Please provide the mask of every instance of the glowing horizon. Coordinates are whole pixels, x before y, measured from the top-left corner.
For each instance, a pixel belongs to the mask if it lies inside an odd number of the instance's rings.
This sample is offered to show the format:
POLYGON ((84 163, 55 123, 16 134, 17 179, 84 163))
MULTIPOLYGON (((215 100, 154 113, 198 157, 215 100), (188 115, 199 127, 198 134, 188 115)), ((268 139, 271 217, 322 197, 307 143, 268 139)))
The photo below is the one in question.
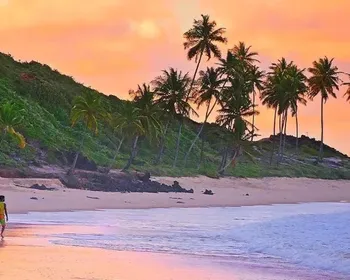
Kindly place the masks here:
MULTIPOLYGON (((64 74, 72 76, 77 80, 106 94, 113 94, 121 98, 128 98, 128 90, 159 75, 161 70, 173 67, 192 74, 196 64, 186 60, 186 53, 183 49, 183 33, 191 27, 194 19, 199 18, 202 13, 207 14, 221 26, 227 28, 228 45, 221 48, 225 52, 239 41, 243 41, 259 54, 262 69, 283 56, 295 62, 302 68, 308 68, 313 61, 326 55, 335 58, 335 63, 341 71, 350 72, 350 32, 347 12, 350 7, 350 2, 346 0, 338 0, 336 4, 330 2, 324 3, 314 0, 305 1, 269 0, 264 1, 252 0, 241 1, 235 0, 218 0, 214 2, 207 0, 178 1, 151 0, 147 2, 116 0, 101 0, 95 3, 78 0, 71 1, 17 0, 0 1, 0 33, 3 42, 0 51, 12 54, 16 59, 27 60, 35 60, 48 65, 64 74)), ((347 144, 350 132, 346 130, 350 122, 350 104, 342 97, 345 88, 338 95, 338 99, 330 99, 325 105, 325 143, 350 155, 350 148, 347 144)), ((299 115, 300 133, 320 139, 320 100, 316 99, 305 107, 301 106, 299 115)), ((263 137, 272 134, 273 112, 259 105, 260 114, 255 121, 263 137)), ((288 134, 294 134, 295 128, 294 120, 289 118, 288 134)), ((203 61, 202 68, 216 63, 203 61)))

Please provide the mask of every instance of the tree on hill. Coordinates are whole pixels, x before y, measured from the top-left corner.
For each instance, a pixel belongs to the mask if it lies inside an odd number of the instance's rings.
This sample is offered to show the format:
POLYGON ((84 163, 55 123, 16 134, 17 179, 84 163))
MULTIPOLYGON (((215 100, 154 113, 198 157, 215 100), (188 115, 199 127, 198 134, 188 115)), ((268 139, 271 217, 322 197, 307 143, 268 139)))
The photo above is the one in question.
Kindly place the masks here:
MULTIPOLYGON (((106 116, 101 106, 101 101, 100 96, 90 93, 86 93, 77 97, 74 101, 73 106, 71 112, 71 120, 72 126, 75 126, 78 122, 82 122, 88 130, 92 132, 96 135, 98 132, 98 124, 99 120, 105 118, 106 116)), ((68 173, 74 173, 77 161, 82 148, 84 143, 85 138, 83 135, 81 138, 81 142, 79 150, 77 151, 71 167, 68 173)))
POLYGON ((206 111, 203 123, 202 123, 198 132, 195 138, 192 142, 190 147, 185 156, 185 166, 186 166, 188 158, 195 144, 199 138, 209 117, 213 111, 217 103, 220 98, 220 95, 224 81, 225 80, 219 76, 221 76, 219 70, 212 67, 204 71, 200 71, 200 77, 198 81, 198 88, 194 94, 194 98, 198 110, 204 103, 206 106, 206 111))
MULTIPOLYGON (((252 103, 253 109, 255 112, 256 108, 256 91, 262 91, 264 88, 264 84, 265 72, 260 70, 258 66, 254 65, 253 65, 249 67, 249 78, 250 88, 249 92, 253 93, 252 94, 252 103)), ((252 114, 252 129, 253 129, 251 137, 251 141, 253 141, 254 140, 256 127, 255 126, 255 118, 256 114, 252 114)))
POLYGON ((225 135, 226 145, 218 171, 219 174, 223 174, 228 167, 233 163, 234 165, 238 157, 244 152, 243 145, 251 136, 252 132, 252 124, 245 118, 251 117, 252 115, 257 113, 254 109, 251 101, 248 92, 241 92, 236 83, 232 83, 232 85, 226 89, 227 93, 230 97, 229 99, 225 99, 225 104, 220 110, 216 122, 232 133, 225 135))
POLYGON ((169 116, 168 120, 173 119, 177 120, 179 122, 179 126, 176 144, 176 148, 175 155, 173 163, 173 167, 175 167, 177 163, 182 132, 183 123, 183 119, 190 116, 192 114, 196 114, 189 103, 186 95, 190 81, 188 74, 182 74, 182 72, 174 69, 173 67, 168 70, 163 70, 162 74, 153 81, 154 88, 156 95, 156 104, 160 106, 165 113, 169 116))
POLYGON ((121 105, 119 110, 116 114, 115 119, 116 129, 123 132, 124 137, 132 140, 130 155, 128 160, 126 164, 123 169, 124 171, 129 169, 131 165, 137 154, 137 150, 138 144, 140 137, 144 136, 148 136, 150 140, 157 137, 161 128, 160 124, 158 120, 159 112, 154 104, 150 104, 142 103, 142 106, 136 102, 126 101, 121 105))
POLYGON ((203 55, 207 56, 208 60, 210 60, 212 56, 219 58, 221 57, 221 52, 216 43, 222 43, 226 44, 228 40, 224 36, 225 32, 225 28, 217 28, 217 24, 215 21, 211 21, 209 15, 201 15, 201 19, 195 20, 193 26, 188 31, 183 34, 185 39, 184 46, 185 50, 188 49, 187 57, 191 61, 194 57, 197 64, 187 95, 187 100, 191 95, 191 93, 196 77, 203 55))
MULTIPOLYGON (((288 118, 288 112, 290 105, 288 98, 288 78, 287 72, 289 68, 293 66, 293 62, 288 63, 286 59, 282 57, 277 63, 273 63, 269 68, 270 70, 267 74, 264 89, 261 93, 261 97, 263 105, 266 105, 270 108, 275 108, 273 131, 274 137, 276 134, 276 129, 277 115, 279 118, 279 137, 278 162, 280 161, 283 155, 283 137, 286 133, 287 122, 288 118)), ((270 161, 272 163, 275 145, 274 141, 273 139, 270 161)))
POLYGON ((298 154, 299 142, 299 131, 298 112, 299 104, 306 105, 307 103, 305 96, 308 90, 307 83, 307 79, 304 73, 304 69, 300 69, 294 64, 288 71, 287 75, 289 82, 289 101, 291 105, 292 116, 294 116, 296 121, 296 151, 298 154))
POLYGON ((324 105, 330 96, 336 98, 335 90, 339 90, 339 75, 338 68, 335 66, 333 64, 334 59, 329 59, 325 57, 313 62, 313 66, 308 69, 311 75, 312 76, 308 79, 309 91, 308 95, 312 101, 316 96, 320 95, 321 103, 321 142, 319 150, 319 160, 321 161, 323 158, 324 129, 324 105))

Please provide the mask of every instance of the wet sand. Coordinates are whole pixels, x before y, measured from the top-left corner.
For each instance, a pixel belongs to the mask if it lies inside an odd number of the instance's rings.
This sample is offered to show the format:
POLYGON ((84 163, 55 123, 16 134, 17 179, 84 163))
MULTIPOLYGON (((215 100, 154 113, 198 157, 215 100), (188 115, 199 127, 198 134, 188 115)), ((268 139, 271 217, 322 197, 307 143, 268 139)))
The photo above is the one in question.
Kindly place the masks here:
MULTIPOLYGON (((37 237, 36 234, 51 234, 57 232, 66 232, 71 230, 67 227, 26 226, 28 227, 11 228, 7 233, 6 239, 0 242, 0 279, 23 280, 129 280, 162 280, 209 279, 226 280, 231 279, 215 270, 197 267, 192 267, 186 264, 185 260, 180 257, 160 254, 128 252, 121 252, 90 248, 83 248, 51 245, 47 239, 37 237)), ((80 231, 75 226, 73 231, 80 231)))

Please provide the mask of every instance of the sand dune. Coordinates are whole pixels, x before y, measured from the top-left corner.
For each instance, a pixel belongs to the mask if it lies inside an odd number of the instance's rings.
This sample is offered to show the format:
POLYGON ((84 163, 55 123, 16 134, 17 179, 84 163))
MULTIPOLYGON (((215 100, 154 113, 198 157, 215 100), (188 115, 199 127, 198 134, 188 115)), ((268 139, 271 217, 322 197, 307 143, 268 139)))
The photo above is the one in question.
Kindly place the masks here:
MULTIPOLYGON (((350 201, 350 181, 337 181, 325 180, 286 178, 241 179, 233 178, 213 179, 201 176, 189 178, 176 178, 184 188, 194 188, 194 194, 168 193, 151 194, 147 193, 108 193, 79 190, 65 189, 59 180, 49 179, 16 179, 0 178, 0 193, 5 195, 10 213, 21 213, 31 211, 58 211, 81 210, 131 208, 174 207, 198 207, 221 206, 235 206, 307 202, 329 202, 350 201), (44 184, 49 187, 56 187, 56 191, 43 191, 28 189, 34 183, 44 184), (201 194, 206 189, 210 189, 214 192, 213 196, 201 194)), ((154 179, 164 183, 172 183, 175 178, 159 177, 154 179)))

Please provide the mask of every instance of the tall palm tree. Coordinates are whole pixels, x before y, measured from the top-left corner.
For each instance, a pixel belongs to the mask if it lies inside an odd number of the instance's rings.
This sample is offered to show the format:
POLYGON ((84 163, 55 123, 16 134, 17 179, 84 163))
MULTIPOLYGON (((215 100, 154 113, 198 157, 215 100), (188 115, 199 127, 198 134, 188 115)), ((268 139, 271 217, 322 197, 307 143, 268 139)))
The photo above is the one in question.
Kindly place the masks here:
POLYGON ((169 117, 169 119, 176 119, 179 123, 179 127, 176 144, 176 150, 173 165, 175 167, 177 163, 179 151, 182 130, 183 122, 183 117, 189 117, 191 113, 196 115, 196 113, 192 108, 188 101, 187 94, 188 87, 191 81, 187 73, 185 74, 173 68, 168 69, 170 70, 163 70, 162 75, 158 77, 152 82, 156 95, 156 102, 169 117))
MULTIPOLYGON (((103 111, 101 104, 101 100, 99 96, 91 93, 86 93, 77 97, 74 102, 71 112, 71 118, 72 126, 74 126, 80 121, 85 125, 87 129, 96 134, 98 133, 98 123, 99 119, 102 119, 106 117, 106 115, 103 111)), ((74 157, 73 163, 68 173, 74 173, 77 161, 85 139, 82 136, 80 147, 76 154, 75 159, 74 157)))
POLYGON ((217 104, 218 100, 219 100, 222 87, 224 80, 220 76, 220 71, 216 68, 211 67, 204 71, 200 71, 200 77, 198 81, 199 87, 194 96, 196 104, 198 108, 204 104, 206 105, 206 111, 204 120, 195 138, 192 142, 190 147, 185 156, 185 166, 186 166, 188 158, 195 144, 199 138, 209 117, 217 104))
POLYGON ((270 160, 270 165, 272 163, 275 147, 276 126, 277 116, 279 116, 279 125, 280 137, 279 142, 278 160, 280 160, 282 155, 283 141, 283 135, 286 130, 286 124, 288 115, 287 112, 289 108, 289 104, 286 100, 286 72, 290 66, 291 67, 293 63, 291 62, 288 63, 286 59, 282 57, 277 63, 273 63, 269 68, 270 70, 267 74, 263 90, 260 97, 263 105, 267 105, 268 108, 274 108, 274 113, 273 136, 271 153, 270 160))
POLYGON ((313 66, 308 69, 311 75, 308 80, 309 88, 309 96, 312 101, 316 96, 321 95, 321 142, 319 152, 319 160, 323 160, 323 153, 324 131, 324 105, 330 96, 336 98, 335 90, 339 90, 339 75, 338 68, 333 65, 333 57, 331 60, 325 57, 313 62, 313 66))
POLYGON ((14 103, 8 102, 4 102, 0 107, 0 129, 3 134, 8 134, 14 137, 14 139, 18 142, 18 146, 22 149, 26 147, 26 142, 24 137, 21 133, 17 131, 17 128, 21 126, 23 122, 23 117, 24 109, 20 108, 14 103))
POLYGON ((215 21, 211 21, 209 15, 201 15, 201 19, 197 20, 195 18, 193 27, 183 34, 185 39, 184 46, 185 50, 188 49, 187 57, 191 61, 194 57, 197 65, 190 85, 188 91, 186 99, 190 98, 192 89, 195 81, 196 77, 203 55, 207 56, 208 60, 210 60, 212 56, 219 58, 221 57, 221 52, 216 43, 227 43, 227 39, 228 38, 224 37, 225 32, 225 28, 217 28, 217 24, 215 21))
POLYGON ((306 94, 308 89, 306 84, 307 80, 306 76, 304 74, 305 69, 299 69, 296 65, 292 65, 289 69, 287 74, 289 82, 289 96, 288 98, 291 105, 292 116, 295 117, 296 123, 296 152, 298 152, 299 134, 298 111, 298 104, 306 105, 307 101, 305 98, 305 94, 306 94))
MULTIPOLYGON (((256 104, 256 91, 260 91, 264 89, 264 83, 263 79, 265 75, 265 72, 260 70, 258 66, 252 65, 249 69, 249 82, 251 86, 250 92, 252 92, 252 97, 253 95, 252 102, 253 109, 255 112, 256 104)), ((251 140, 252 141, 254 140, 255 132, 255 115, 257 114, 253 114, 252 119, 252 130, 253 128, 251 140)))
POLYGON ((275 92, 273 84, 273 78, 270 73, 267 77, 263 91, 260 94, 260 98, 262 102, 263 105, 267 106, 267 108, 271 108, 274 110, 273 127, 273 133, 272 146, 270 158, 269 162, 271 166, 272 162, 275 149, 276 126, 277 115, 278 109, 278 103, 277 99, 275 95, 275 92))

